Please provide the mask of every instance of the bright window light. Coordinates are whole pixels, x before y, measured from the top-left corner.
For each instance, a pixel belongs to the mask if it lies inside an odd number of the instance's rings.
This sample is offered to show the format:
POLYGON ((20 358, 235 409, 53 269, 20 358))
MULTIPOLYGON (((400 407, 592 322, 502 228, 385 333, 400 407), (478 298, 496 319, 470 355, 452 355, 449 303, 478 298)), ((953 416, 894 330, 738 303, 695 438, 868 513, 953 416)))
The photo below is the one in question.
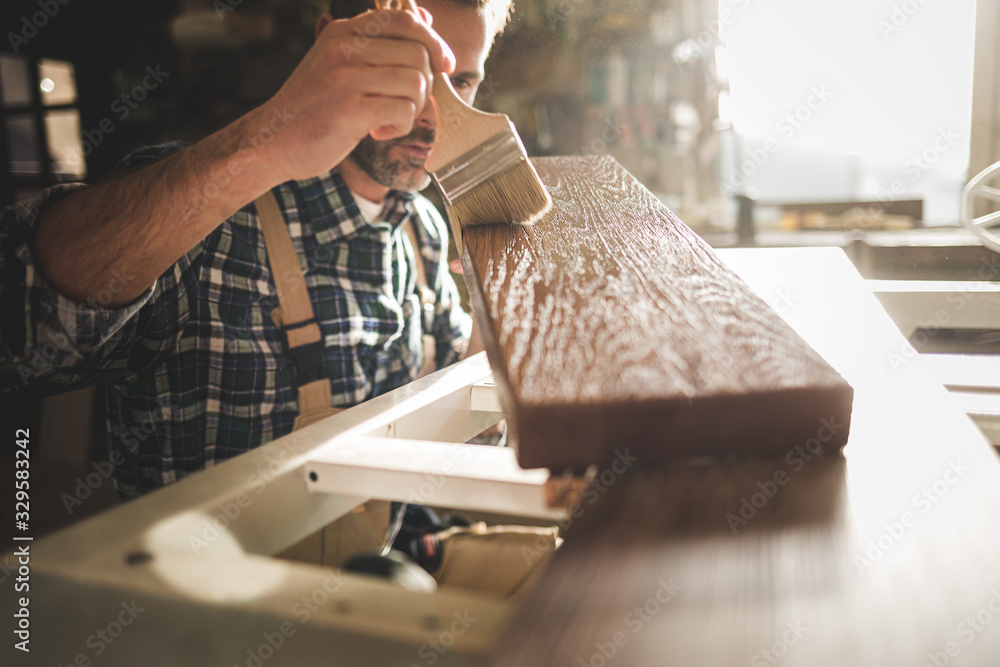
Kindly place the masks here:
POLYGON ((730 87, 729 109, 735 131, 734 161, 722 178, 754 190, 761 198, 828 200, 870 197, 873 182, 888 190, 894 182, 904 185, 904 192, 925 195, 925 213, 941 222, 957 223, 958 193, 968 174, 972 91, 975 0, 872 2, 868 0, 841 0, 833 4, 816 0, 719 0, 720 39, 725 48, 730 87), (809 183, 795 179, 796 162, 827 163, 834 172, 823 186, 820 167, 797 171, 808 175, 809 183), (767 144, 767 161, 741 173, 740 160, 767 144))

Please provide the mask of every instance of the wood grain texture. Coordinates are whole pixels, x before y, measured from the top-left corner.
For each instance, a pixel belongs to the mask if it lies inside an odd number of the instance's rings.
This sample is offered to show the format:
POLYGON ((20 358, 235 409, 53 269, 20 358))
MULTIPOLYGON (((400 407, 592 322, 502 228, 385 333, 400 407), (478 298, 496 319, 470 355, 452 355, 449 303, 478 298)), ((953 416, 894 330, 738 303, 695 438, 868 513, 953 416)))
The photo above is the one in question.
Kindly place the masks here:
MULTIPOLYGON (((849 385, 768 306, 716 258, 715 253, 612 158, 541 158, 533 161, 554 202, 553 210, 533 226, 492 226, 465 229, 465 269, 473 304, 522 466, 560 468, 610 462, 615 450, 627 447, 646 464, 686 457, 780 453, 815 436, 821 417, 849 423, 853 393, 849 385)), ((846 442, 846 428, 821 446, 836 449, 846 442)))
POLYGON ((840 370, 856 390, 851 437, 841 455, 807 459, 794 447, 784 457, 709 466, 601 471, 565 525, 567 537, 498 645, 490 667, 660 667, 667 665, 818 667, 883 667, 887 665, 994 667, 1000 655, 1000 532, 994 527, 1000 510, 1000 461, 970 421, 948 401, 944 388, 928 380, 919 363, 893 365, 892 358, 906 342, 839 249, 730 250, 719 254, 773 304, 790 295, 796 298, 785 316, 802 336, 840 370))

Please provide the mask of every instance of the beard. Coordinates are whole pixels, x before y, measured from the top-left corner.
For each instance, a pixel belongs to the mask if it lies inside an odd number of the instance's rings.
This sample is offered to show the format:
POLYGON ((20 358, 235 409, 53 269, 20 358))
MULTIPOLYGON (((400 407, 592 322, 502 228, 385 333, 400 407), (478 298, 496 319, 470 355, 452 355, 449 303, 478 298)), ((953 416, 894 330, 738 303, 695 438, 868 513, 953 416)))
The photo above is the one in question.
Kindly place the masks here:
POLYGON ((391 149, 397 145, 417 143, 424 144, 433 144, 436 133, 432 128, 417 126, 407 136, 385 141, 376 141, 369 135, 365 136, 349 155, 354 162, 370 177, 382 186, 401 191, 416 191, 424 189, 430 182, 430 177, 424 169, 425 160, 405 156, 397 159, 390 156, 391 149))

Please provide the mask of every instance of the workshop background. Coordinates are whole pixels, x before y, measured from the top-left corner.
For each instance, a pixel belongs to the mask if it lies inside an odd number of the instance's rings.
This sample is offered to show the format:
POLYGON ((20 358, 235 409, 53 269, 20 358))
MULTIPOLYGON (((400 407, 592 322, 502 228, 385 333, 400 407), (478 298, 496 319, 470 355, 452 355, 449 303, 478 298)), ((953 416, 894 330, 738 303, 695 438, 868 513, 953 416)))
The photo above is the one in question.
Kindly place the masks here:
MULTIPOLYGON (((1000 0, 900 4, 884 0, 846 0, 832 4, 794 0, 517 0, 511 22, 496 46, 477 102, 482 109, 509 114, 531 155, 611 154, 712 245, 842 245, 867 277, 888 277, 919 262, 927 245, 951 243, 962 249, 942 271, 942 279, 962 280, 984 262, 985 249, 969 240, 959 225, 959 197, 967 179, 1000 158, 1000 120, 996 104, 1000 58, 993 36, 1000 27, 1000 0)), ((55 182, 100 180, 129 150, 171 140, 197 141, 265 101, 275 92, 312 44, 316 18, 326 9, 324 0, 163 0, 159 2, 63 0, 6 0, 0 8, 4 36, 0 51, 0 206, 27 199, 55 182)), ((22 390, 0 398, 3 433, 31 427, 37 447, 32 479, 52 489, 32 496, 47 505, 32 507, 39 535, 115 503, 111 480, 90 484, 107 460, 100 391, 88 390, 42 400, 33 395, 29 377, 22 390)), ((0 485, 9 484, 13 442, 1 441, 0 485)))

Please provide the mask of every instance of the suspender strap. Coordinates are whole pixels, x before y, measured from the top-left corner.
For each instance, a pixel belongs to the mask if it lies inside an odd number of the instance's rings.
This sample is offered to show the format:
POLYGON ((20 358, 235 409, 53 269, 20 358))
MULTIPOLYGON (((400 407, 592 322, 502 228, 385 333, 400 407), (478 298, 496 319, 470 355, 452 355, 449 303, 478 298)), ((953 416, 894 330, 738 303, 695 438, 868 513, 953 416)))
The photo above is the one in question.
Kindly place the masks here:
POLYGON ((417 287, 420 289, 428 287, 425 267, 420 249, 420 245, 417 240, 413 227, 415 223, 412 217, 405 226, 405 230, 415 255, 415 260, 417 276, 417 287))
MULTIPOLYGON (((332 408, 331 386, 323 367, 323 343, 320 329, 314 313, 303 274, 282 213, 272 191, 268 191, 255 201, 259 216, 270 266, 274 275, 279 307, 272 311, 272 318, 285 334, 289 352, 295 361, 299 386, 298 391, 299 417, 295 420, 297 429, 340 410, 332 408)), ((427 285, 425 264, 412 226, 415 222, 411 219, 405 228, 414 252, 417 275, 417 291, 425 318, 435 302, 434 292, 427 285)), ((434 338, 425 333, 423 337, 425 361, 421 376, 434 370, 434 338)))
POLYGON ((417 275, 416 286, 416 291, 420 300, 422 331, 422 343, 424 359, 418 377, 424 377, 436 370, 436 342, 434 336, 430 334, 432 328, 436 298, 434 291, 428 286, 424 261, 414 229, 416 219, 412 217, 404 227, 415 255, 415 262, 417 275))
POLYGON ((426 335, 430 331, 433 318, 434 305, 436 300, 436 295, 428 285, 424 260, 414 230, 415 218, 411 218, 405 226, 405 231, 408 237, 415 256, 416 274, 416 292, 420 300, 423 331, 426 335))
POLYGON ((321 338, 320 330, 315 318, 303 274, 283 216, 272 191, 268 191, 256 200, 270 265, 273 272, 281 313, 280 317, 291 349, 311 343, 319 342, 321 338))
POLYGON ((272 317, 285 334, 289 352, 295 361, 298 380, 299 417, 296 421, 296 428, 333 411, 330 383, 324 372, 321 332, 312 307, 302 270, 283 216, 272 191, 268 191, 256 200, 270 266, 274 275, 279 307, 272 313, 272 317))

